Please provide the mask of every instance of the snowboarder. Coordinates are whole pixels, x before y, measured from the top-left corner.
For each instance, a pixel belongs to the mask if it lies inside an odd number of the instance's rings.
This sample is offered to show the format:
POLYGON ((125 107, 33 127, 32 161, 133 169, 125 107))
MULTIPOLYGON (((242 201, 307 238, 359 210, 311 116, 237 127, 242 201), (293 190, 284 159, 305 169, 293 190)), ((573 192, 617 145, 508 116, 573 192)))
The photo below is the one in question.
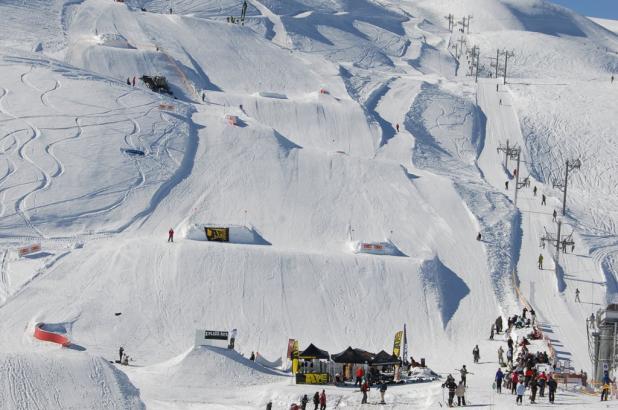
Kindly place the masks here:
POLYGON ((465 397, 465 387, 462 381, 460 381, 460 382, 456 389, 456 393, 458 402, 458 406, 466 406, 465 397))
POLYGON ((367 396, 369 389, 368 381, 364 380, 361 385, 361 388, 362 396, 361 404, 366 404, 367 402, 367 396))
POLYGON ((127 78, 127 85, 129 85, 130 87, 131 83, 130 78, 127 78))
POLYGON ((553 215, 553 220, 555 223, 557 216, 557 212, 554 208, 553 215))
POLYGON ((495 326, 495 324, 492 324, 491 327, 490 336, 490 340, 494 340, 495 326))
POLYGON ((502 372, 500 368, 498 368, 498 369, 495 376, 496 389, 497 393, 500 393, 501 395, 501 390, 502 384, 504 377, 504 373, 502 372))
MULTIPOLYGON (((480 351, 478 346, 477 344, 473 350, 473 357, 474 363, 478 363, 480 358, 480 351)), ((465 366, 464 367, 465 369, 465 366)))
POLYGON ((575 293, 575 302, 577 302, 581 303, 580 298, 580 292, 578 288, 576 288, 575 293))
POLYGON ((542 198, 541 205, 544 205, 542 206, 546 205, 546 198, 545 194, 542 194, 542 198))
POLYGON ((477 235, 476 239, 477 241, 481 241, 482 237, 481 233, 479 232, 477 235))
POLYGON ((133 75, 132 82, 132 86, 135 87, 136 79, 135 75, 134 77, 133 75))
POLYGON ((467 387, 466 378, 466 377, 468 373, 469 373, 467 369, 466 370, 466 365, 464 365, 463 364, 462 369, 458 370, 460 371, 461 381, 465 384, 463 385, 467 387))
POLYGON ((396 127, 396 131, 398 134, 399 130, 399 125, 397 122, 396 127))
POLYGON ((309 400, 307 395, 306 394, 302 397, 301 402, 301 410, 306 410, 306 407, 309 400))
POLYGON ((498 360, 501 367, 504 363, 504 359, 503 354, 504 354, 504 350, 502 346, 500 346, 498 350, 498 360))
POLYGON ((168 242, 174 242, 173 239, 174 235, 174 231, 173 228, 170 228, 168 232, 168 242))
POLYGON ((202 102, 205 102, 205 92, 203 92, 202 95, 202 102))
POLYGON ((253 361, 255 361, 255 354, 252 350, 250 357, 250 360, 253 361))
POLYGON ((542 254, 539 254, 538 261, 538 267, 541 271, 543 268, 543 259, 544 259, 542 254))
POLYGON ((515 389, 516 391, 517 398, 516 399, 516 403, 523 405, 523 396, 525 393, 526 388, 523 382, 520 382, 515 389))
POLYGON ((502 103, 502 99, 499 100, 499 104, 501 107, 502 103))
POLYGON ((123 358, 124 350, 125 349, 121 346, 119 349, 119 363, 121 363, 123 358))
POLYGON ((555 396, 555 392, 557 388, 557 383, 550 374, 548 381, 547 382, 547 383, 549 395, 549 401, 550 403, 554 403, 555 396))
POLYGON ((509 183, 508 179, 506 182, 505 180, 505 190, 508 190, 509 183))
POLYGON ((269 401, 266 406, 266 410, 272 410, 272 401, 269 401))
POLYGON ((380 404, 386 404, 384 399, 385 393, 387 389, 387 384, 384 380, 381 385, 379 390, 381 399, 380 404))
POLYGON ((320 410, 325 410, 326 408, 326 396, 324 388, 321 393, 319 398, 320 404, 320 410))
POLYGON ((537 189, 536 185, 533 189, 533 192, 534 196, 537 196, 537 189))
POLYGON ((313 397, 314 410, 318 410, 319 403, 320 401, 320 397, 319 392, 316 392, 313 397))

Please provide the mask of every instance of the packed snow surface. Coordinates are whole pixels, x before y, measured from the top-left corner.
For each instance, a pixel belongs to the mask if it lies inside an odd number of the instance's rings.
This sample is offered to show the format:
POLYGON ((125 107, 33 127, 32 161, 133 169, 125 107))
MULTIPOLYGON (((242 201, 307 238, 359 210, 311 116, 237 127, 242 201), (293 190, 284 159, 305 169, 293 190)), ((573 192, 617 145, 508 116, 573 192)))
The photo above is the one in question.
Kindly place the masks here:
MULTIPOLYGON (((443 376, 468 363, 468 401, 477 406, 515 407, 513 396, 495 394, 491 389, 503 335, 487 340, 495 317, 520 313, 523 306, 533 306, 548 340, 534 342, 534 351, 554 348, 563 368, 591 373, 585 318, 618 296, 618 190, 615 101, 618 97, 618 38, 612 21, 594 21, 544 0, 339 0, 248 0, 245 22, 239 22, 242 2, 229 0, 172 1, 154 0, 33 0, 0 1, 0 345, 0 408, 228 409, 289 408, 290 403, 323 387, 294 385, 291 374, 271 368, 288 368, 285 352, 289 337, 336 353, 350 346, 376 352, 391 349, 394 334, 407 324, 410 354, 443 376), (192 346, 195 329, 229 330, 238 329, 235 349, 192 346), (560 268, 555 269, 555 247, 538 247, 541 236, 555 233, 554 209, 575 247, 560 255, 560 268), (31 337, 36 322, 67 336, 74 343, 67 349, 31 337), (507 144, 521 148, 519 180, 530 182, 514 195, 516 163, 496 150, 507 144), (510 51, 507 83, 497 79, 491 61, 498 49, 510 51), (582 163, 570 173, 566 213, 562 217, 562 192, 554 186, 563 180, 567 160, 582 163), (140 77, 165 76, 171 94, 155 94, 140 77), (205 227, 229 228, 229 243, 207 241, 205 227), (480 47, 479 82, 472 74, 471 49, 480 47), (120 345, 132 359, 127 367, 115 363, 120 345), (471 364, 470 351, 478 343, 483 360, 471 364), (449 32, 447 15, 454 14, 455 30, 449 32), (252 351, 269 360, 247 360, 252 351), (543 270, 537 267, 538 254, 545 256, 543 270), (574 301, 575 288, 581 291, 581 303, 574 301), (166 242, 170 227, 178 234, 166 242)), ((445 405, 439 380, 389 387, 383 409, 436 408, 445 405)), ((327 386, 328 408, 360 408, 360 394, 351 388, 327 386)), ((560 389, 555 408, 599 407, 598 397, 560 389)), ((434 375, 421 371, 412 376, 425 380, 434 375)), ((369 402, 378 403, 374 388, 369 402)))

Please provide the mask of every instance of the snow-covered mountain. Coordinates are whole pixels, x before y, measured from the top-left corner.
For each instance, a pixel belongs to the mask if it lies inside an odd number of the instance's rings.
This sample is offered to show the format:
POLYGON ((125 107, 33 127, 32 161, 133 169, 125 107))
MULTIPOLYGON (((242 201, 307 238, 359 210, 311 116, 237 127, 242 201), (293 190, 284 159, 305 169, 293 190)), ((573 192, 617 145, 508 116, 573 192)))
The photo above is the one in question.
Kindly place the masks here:
MULTIPOLYGON (((247 356, 254 350, 273 360, 285 354, 288 337, 338 353, 350 345, 372 351, 389 350, 395 333, 407 322, 411 354, 443 374, 470 362, 471 347, 479 343, 485 362, 471 367, 469 398, 473 403, 509 408, 513 400, 491 394, 498 342, 487 340, 494 318, 519 313, 525 303, 533 306, 563 361, 575 370, 590 369, 585 318, 618 294, 618 217, 616 143, 618 82, 609 82, 618 69, 618 35, 587 18, 543 0, 249 0, 245 25, 229 23, 228 16, 239 16, 242 2, 234 0, 173 1, 153 0, 58 0, 36 1, 0 1, 0 232, 3 247, 0 277, 0 366, 8 376, 0 383, 0 408, 59 408, 254 409, 271 400, 281 409, 310 389, 292 385, 288 375, 262 368, 231 352, 192 348, 195 329, 238 329, 237 350, 247 356), (566 161, 577 159, 583 164, 571 174, 563 231, 575 241, 575 249, 561 256, 561 269, 554 275, 553 247, 539 248, 540 236, 556 230, 551 211, 561 211, 562 193, 552 185, 563 178, 566 161), (497 148, 508 141, 522 148, 520 176, 531 181, 514 199, 513 160, 506 166, 497 148), (42 321, 70 337, 75 347, 67 350, 32 338, 34 326, 42 321), (498 49, 510 51, 507 86, 496 80, 491 63, 498 49), (206 226, 229 227, 232 243, 207 242, 200 229, 206 226), (139 77, 165 75, 174 96, 153 93, 139 77), (356 254, 352 246, 359 242, 386 244, 389 255, 356 254), (111 365, 121 344, 136 361, 129 367, 111 365), (470 73, 473 45, 480 49, 478 84, 470 73), (18 248, 40 243, 42 251, 19 258, 18 248), (449 30, 448 14, 458 23, 466 18, 470 28, 449 30), (536 268, 539 252, 545 256, 545 271, 536 268), (175 243, 166 243, 169 227, 176 231, 175 243), (584 303, 573 301, 576 287, 584 303)), ((443 400, 439 383, 388 389, 388 408, 434 408, 443 400)), ((352 408, 361 400, 351 390, 329 388, 330 405, 352 408)), ((562 396, 563 405, 593 405, 586 395, 562 396)))

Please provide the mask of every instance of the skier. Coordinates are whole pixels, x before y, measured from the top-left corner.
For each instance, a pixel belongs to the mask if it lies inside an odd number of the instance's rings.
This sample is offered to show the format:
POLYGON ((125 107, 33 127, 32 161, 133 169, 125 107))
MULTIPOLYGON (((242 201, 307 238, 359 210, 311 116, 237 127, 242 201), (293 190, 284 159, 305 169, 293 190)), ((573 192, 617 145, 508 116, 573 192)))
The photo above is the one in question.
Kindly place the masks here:
POLYGON ((134 75, 132 81, 132 86, 135 87, 136 79, 136 78, 134 75))
POLYGON ((509 181, 507 181, 509 180, 505 181, 505 190, 508 190, 509 181))
POLYGON ((542 198, 541 205, 546 205, 546 198, 545 194, 542 194, 542 198))
POLYGON ((537 188, 536 185, 533 189, 533 193, 535 197, 537 194, 537 188))
POLYGON ((578 288, 576 288, 575 293, 575 301, 581 303, 580 298, 580 292, 578 288))
MULTIPOLYGON (((457 387, 457 385, 453 379, 452 378, 447 378, 446 382, 441 386, 444 388, 448 388, 448 405, 449 407, 453 407, 453 402, 455 395, 457 387)), ((465 387, 465 383, 464 381, 464 385, 465 387)))
POLYGON ((119 350, 119 363, 121 363, 123 358, 124 350, 125 349, 121 346, 119 350))
POLYGON ((547 377, 545 373, 546 372, 543 372, 538 376, 537 381, 539 388, 539 395, 540 397, 544 397, 545 389, 547 381, 547 377))
POLYGON ((481 241, 482 237, 481 233, 479 232, 477 235, 476 239, 477 241, 481 241))
POLYGON ((367 402, 367 396, 369 389, 368 381, 364 380, 361 385, 361 387, 362 396, 361 404, 366 404, 367 402))
POLYGON ((566 253, 567 247, 567 243, 566 239, 563 239, 562 244, 562 249, 563 253, 566 253))
POLYGON ((536 379, 532 379, 529 384, 531 392, 530 400, 531 404, 535 404, 536 396, 538 388, 538 385, 536 379))
POLYGON ((516 404, 518 403, 522 405, 523 405, 523 396, 525 393, 526 388, 523 382, 522 382, 518 384, 516 388, 515 387, 517 397, 516 400, 516 404))
POLYGON ((502 99, 499 100, 499 104, 501 107, 502 103, 502 99))
POLYGON ((544 259, 542 254, 539 254, 538 261, 538 267, 541 271, 543 268, 543 259, 544 259))
POLYGON ((501 395, 501 390, 502 384, 504 377, 504 373, 502 372, 500 368, 498 368, 498 369, 495 376, 496 389, 497 393, 500 393, 501 395))
POLYGON ((557 212, 554 208, 553 215, 553 220, 555 223, 557 216, 557 212))
POLYGON ((462 369, 460 369, 461 381, 465 384, 463 385, 467 387, 466 378, 467 374, 469 373, 467 369, 466 370, 466 365, 463 365, 462 369))
POLYGON ((326 408, 326 396, 324 388, 321 393, 319 398, 320 404, 320 410, 325 410, 326 408))
POLYGON ((203 92, 202 95, 202 101, 205 102, 205 92, 203 92))
POLYGON ((504 361, 503 353, 504 355, 504 350, 502 346, 500 346, 498 350, 498 357, 499 365, 503 367, 504 361))
POLYGON ((473 353, 473 357, 474 363, 478 363, 480 358, 480 351, 478 345, 476 345, 472 353, 473 353))
POLYGON ((127 85, 129 85, 130 87, 131 83, 130 78, 127 78, 127 85))
POLYGON ((490 340, 494 340, 495 326, 495 324, 492 324, 491 327, 490 336, 490 340))
POLYGON ((320 401, 320 397, 319 392, 316 392, 313 397, 314 410, 318 410, 319 403, 320 401))
POLYGON ((272 410, 272 401, 269 401, 266 406, 266 410, 272 410))
POLYGON ((555 392, 557 388, 557 383, 550 374, 547 384, 549 393, 549 401, 550 403, 554 403, 555 396, 555 392))
POLYGON ((458 402, 458 406, 466 406, 465 397, 465 387, 462 380, 460 382, 456 389, 456 393, 458 402))
POLYGON ((522 317, 525 321, 526 318, 526 315, 528 311, 527 307, 524 307, 522 311, 522 317))
POLYGON ((173 228, 170 228, 169 232, 168 230, 168 242, 174 242, 173 239, 174 235, 174 231, 173 228))
POLYGON ((396 127, 396 131, 398 134, 399 130, 399 125, 397 122, 396 127))
POLYGON ((255 361, 255 355, 253 351, 252 351, 250 356, 250 360, 253 361, 255 361))
POLYGON ((386 381, 383 381, 381 385, 379 390, 381 399, 380 404, 386 404, 384 399, 385 393, 387 389, 387 385, 386 381))
POLYGON ((301 408, 302 410, 306 410, 306 407, 309 400, 307 395, 306 394, 302 397, 301 402, 301 408))

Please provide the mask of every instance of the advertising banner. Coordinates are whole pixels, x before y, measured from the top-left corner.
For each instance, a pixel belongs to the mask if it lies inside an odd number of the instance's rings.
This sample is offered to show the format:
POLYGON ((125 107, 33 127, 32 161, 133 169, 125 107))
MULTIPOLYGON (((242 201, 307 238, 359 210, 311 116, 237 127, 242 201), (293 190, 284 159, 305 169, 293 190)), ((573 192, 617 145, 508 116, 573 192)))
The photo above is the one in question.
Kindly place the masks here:
POLYGON ((229 242, 229 228, 213 227, 204 227, 206 237, 208 241, 229 242))

